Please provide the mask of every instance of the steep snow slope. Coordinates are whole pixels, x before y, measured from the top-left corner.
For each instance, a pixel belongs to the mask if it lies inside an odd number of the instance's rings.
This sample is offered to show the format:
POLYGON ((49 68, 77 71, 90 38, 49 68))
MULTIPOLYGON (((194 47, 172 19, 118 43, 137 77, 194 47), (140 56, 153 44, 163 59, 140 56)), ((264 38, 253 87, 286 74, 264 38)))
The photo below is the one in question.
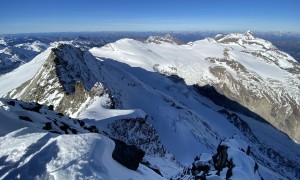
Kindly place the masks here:
POLYGON ((209 38, 184 45, 179 45, 162 41, 159 43, 145 43, 129 39, 123 39, 100 48, 94 48, 89 51, 93 54, 98 57, 110 58, 128 64, 133 67, 140 67, 151 72, 156 71, 169 76, 178 76, 184 79, 186 85, 196 85, 203 91, 203 87, 210 86, 216 89, 216 92, 224 95, 234 101, 254 112, 287 134, 296 141, 300 141, 300 118, 300 98, 300 65, 289 55, 276 49, 271 43, 261 39, 256 38, 249 32, 242 34, 219 35, 214 39, 209 38))
POLYGON ((49 107, 42 106, 34 103, 26 103, 14 100, 0 99, 0 158, 0 178, 3 179, 161 179, 163 178, 142 164, 136 171, 128 169, 112 159, 112 153, 115 148, 115 143, 106 136, 95 133, 89 133, 90 129, 86 123, 75 119, 71 119, 55 112, 49 107), (69 133, 73 135, 65 135, 69 133))

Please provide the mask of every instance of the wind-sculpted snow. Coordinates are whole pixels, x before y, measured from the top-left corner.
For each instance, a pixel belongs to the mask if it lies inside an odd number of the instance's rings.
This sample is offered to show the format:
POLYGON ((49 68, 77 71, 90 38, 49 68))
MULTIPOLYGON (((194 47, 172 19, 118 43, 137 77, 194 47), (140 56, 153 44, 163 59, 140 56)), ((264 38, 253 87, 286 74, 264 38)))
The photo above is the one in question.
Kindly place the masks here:
MULTIPOLYGON (((135 162, 134 166, 139 166, 136 171, 128 169, 112 159, 112 155, 115 148, 115 142, 103 135, 99 135, 100 131, 95 126, 91 126, 87 123, 76 119, 72 119, 61 114, 54 112, 51 106, 47 107, 36 103, 27 103, 20 101, 8 99, 0 99, 0 178, 4 179, 97 179, 161 179, 163 178, 144 165, 140 165, 135 162)), ((132 150, 134 146, 127 146, 131 148, 122 153, 116 152, 113 154, 124 160, 126 153, 133 158, 136 154, 132 150)), ((127 145, 124 142, 121 146, 126 149, 127 145)))
POLYGON ((128 169, 112 159, 112 152, 114 148, 114 144, 113 141, 102 135, 96 134, 66 135, 58 135, 45 132, 40 132, 33 128, 25 128, 13 132, 1 138, 0 146, 0 160, 1 164, 0 171, 0 175, 1 179, 87 179, 163 179, 163 178, 150 169, 141 164, 137 171, 133 171, 128 169))
POLYGON ((26 127, 34 127, 38 129, 46 130, 53 133, 60 134, 76 134, 81 133, 94 132, 98 133, 100 131, 94 126, 92 126, 80 120, 74 119, 67 117, 63 116, 63 114, 59 113, 53 111, 53 106, 48 107, 37 103, 27 103, 20 101, 8 99, 0 99, 1 126, 0 130, 0 134, 3 135, 15 130, 26 127))

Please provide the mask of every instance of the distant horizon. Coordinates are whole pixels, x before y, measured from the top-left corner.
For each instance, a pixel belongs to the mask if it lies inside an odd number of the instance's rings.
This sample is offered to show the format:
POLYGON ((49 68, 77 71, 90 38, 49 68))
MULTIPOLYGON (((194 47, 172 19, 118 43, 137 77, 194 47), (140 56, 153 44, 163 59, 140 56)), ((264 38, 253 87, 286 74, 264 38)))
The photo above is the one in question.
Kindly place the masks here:
POLYGON ((0 34, 41 33, 74 32, 153 32, 174 31, 197 32, 201 31, 242 32, 249 29, 255 32, 267 32, 271 31, 300 33, 300 13, 299 9, 300 5, 300 1, 296 0, 283 1, 281 0, 253 0, 248 2, 237 0, 226 1, 210 0, 188 0, 184 2, 180 0, 164 1, 152 0, 154 1, 126 0, 112 0, 108 1, 90 0, 83 1, 79 0, 65 1, 57 0, 48 1, 32 0, 10 0, 1 3, 0 30, 0 34))
POLYGON ((168 30, 160 31, 120 31, 122 30, 118 31, 113 30, 109 31, 110 30, 104 31, 74 31, 48 32, 32 32, 16 33, 12 33, 0 34, 0 36, 20 35, 33 35, 54 34, 69 34, 67 33, 73 34, 77 34, 84 33, 82 34, 97 33, 192 33, 190 34, 195 33, 243 33, 248 31, 249 30, 255 34, 256 33, 275 33, 290 34, 288 33, 296 34, 300 34, 300 32, 284 31, 254 31, 250 29, 246 30, 241 30, 237 31, 223 30, 225 31, 219 30, 205 30, 185 31, 168 30))

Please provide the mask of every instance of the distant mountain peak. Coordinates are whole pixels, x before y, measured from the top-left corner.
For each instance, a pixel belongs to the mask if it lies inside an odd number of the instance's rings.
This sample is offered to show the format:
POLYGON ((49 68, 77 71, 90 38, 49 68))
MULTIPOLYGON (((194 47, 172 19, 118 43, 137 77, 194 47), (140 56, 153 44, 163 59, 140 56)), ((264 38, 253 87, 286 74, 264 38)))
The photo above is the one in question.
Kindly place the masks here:
POLYGON ((245 33, 245 35, 253 35, 253 32, 251 30, 247 30, 245 33))
POLYGON ((176 38, 169 34, 164 35, 166 36, 150 36, 146 41, 146 43, 151 43, 162 44, 160 43, 165 42, 173 44, 181 44, 180 40, 176 38))
POLYGON ((252 31, 251 30, 247 30, 244 34, 248 39, 255 39, 255 38, 252 31))
POLYGON ((251 49, 255 48, 256 50, 260 45, 260 48, 265 49, 277 49, 272 43, 263 39, 258 38, 253 35, 252 31, 249 30, 243 33, 232 33, 225 35, 216 35, 214 39, 220 43, 225 44, 236 44, 246 49, 251 49))
POLYGON ((47 49, 49 45, 45 43, 43 43, 37 40, 32 42, 24 42, 8 43, 11 41, 4 39, 6 38, 0 38, 0 75, 11 71, 15 69, 21 65, 30 61, 36 56, 40 53, 47 49))
POLYGON ((223 38, 224 37, 226 36, 223 34, 218 34, 212 39, 215 39, 217 41, 223 38))

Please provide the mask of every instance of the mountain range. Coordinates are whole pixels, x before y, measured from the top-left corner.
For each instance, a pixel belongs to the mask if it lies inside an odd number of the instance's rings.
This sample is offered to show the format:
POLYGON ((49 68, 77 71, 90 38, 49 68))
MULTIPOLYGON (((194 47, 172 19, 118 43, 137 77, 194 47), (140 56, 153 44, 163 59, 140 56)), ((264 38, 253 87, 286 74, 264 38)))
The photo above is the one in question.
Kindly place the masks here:
MULTIPOLYGON (((0 179, 11 179, 28 177, 34 179, 63 179, 67 177, 73 179, 172 179, 220 178, 225 179, 300 179, 300 98, 300 64, 291 56, 275 47, 271 42, 255 37, 251 31, 243 33, 219 34, 211 38, 185 43, 170 35, 162 36, 152 36, 142 41, 124 38, 111 43, 92 44, 69 41, 60 41, 49 43, 31 60, 24 61, 12 67, 7 66, 0 77, 0 120, 1 124, 0 133, 0 179)), ((34 51, 38 42, 34 41, 17 47, 34 51)), ((6 41, 0 41, 4 45, 6 41)))

